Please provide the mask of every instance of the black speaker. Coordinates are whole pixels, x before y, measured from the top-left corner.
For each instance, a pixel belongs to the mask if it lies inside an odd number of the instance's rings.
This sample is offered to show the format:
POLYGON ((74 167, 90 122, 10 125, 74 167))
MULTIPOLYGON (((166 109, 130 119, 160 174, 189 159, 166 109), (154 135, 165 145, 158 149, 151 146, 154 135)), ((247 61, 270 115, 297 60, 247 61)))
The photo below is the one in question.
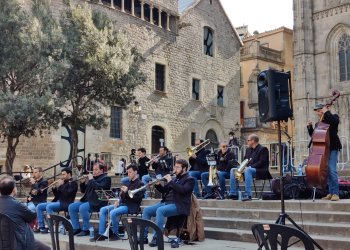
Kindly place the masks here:
POLYGON ((283 72, 275 70, 270 69, 261 72, 257 78, 258 96, 259 118, 261 122, 266 122, 287 120, 293 116, 293 112, 291 106, 291 97, 289 89, 290 87, 290 72, 283 72))

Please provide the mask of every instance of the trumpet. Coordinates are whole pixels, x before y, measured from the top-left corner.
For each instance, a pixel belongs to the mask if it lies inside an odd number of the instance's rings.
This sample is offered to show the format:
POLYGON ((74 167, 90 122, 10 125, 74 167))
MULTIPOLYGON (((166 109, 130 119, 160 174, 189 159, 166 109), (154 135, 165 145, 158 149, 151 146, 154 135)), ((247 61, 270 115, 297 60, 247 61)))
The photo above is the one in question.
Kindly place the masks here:
POLYGON ((45 191, 45 190, 50 188, 57 184, 61 179, 59 179, 53 182, 49 185, 46 187, 42 189, 41 188, 41 192, 45 191))
POLYGON ((243 174, 245 171, 247 166, 251 159, 247 159, 243 161, 240 165, 235 172, 235 176, 236 178, 239 182, 243 182, 243 174))
POLYGON ((190 158, 191 156, 199 151, 205 147, 210 144, 210 139, 208 139, 206 140, 200 144, 196 146, 191 148, 189 146, 186 150, 187 153, 190 158))
MULTIPOLYGON (((139 192, 156 183, 160 181, 162 181, 166 179, 163 177, 159 179, 157 179, 155 180, 150 182, 143 186, 137 189, 131 190, 128 191, 128 194, 130 198, 133 198, 134 195, 139 192)), ((170 174, 170 176, 174 176, 176 174, 172 173, 174 174, 170 174)))
POLYGON ((150 166, 153 162, 161 157, 159 153, 158 155, 157 155, 147 162, 145 164, 146 166, 150 166))

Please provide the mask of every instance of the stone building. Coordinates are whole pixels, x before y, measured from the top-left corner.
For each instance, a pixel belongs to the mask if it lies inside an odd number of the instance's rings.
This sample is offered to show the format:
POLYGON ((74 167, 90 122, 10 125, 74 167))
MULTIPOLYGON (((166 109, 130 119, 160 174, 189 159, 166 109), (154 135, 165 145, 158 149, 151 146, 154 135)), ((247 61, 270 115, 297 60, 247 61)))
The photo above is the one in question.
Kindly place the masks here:
MULTIPOLYGON (((219 0, 98 0, 86 2, 92 8, 107 13, 116 23, 116 27, 125 33, 129 41, 138 48, 146 60, 141 69, 148 77, 147 83, 137 88, 135 92, 136 99, 126 110, 116 107, 107 107, 102 111, 112 114, 108 128, 97 131, 90 128, 80 134, 82 150, 85 146, 85 154, 92 152, 104 153, 105 157, 115 165, 121 157, 128 157, 131 148, 145 147, 148 153, 157 151, 161 143, 167 146, 174 152, 185 154, 185 149, 194 143, 195 138, 210 138, 215 148, 220 140, 226 139, 228 133, 239 120, 240 68, 239 64, 241 40, 225 13, 219 0)), ((18 149, 15 165, 29 164, 47 166, 68 158, 70 151, 69 128, 62 128, 61 131, 53 131, 42 138, 22 139, 18 149)), ((54 15, 58 16, 63 7, 62 0, 50 0, 54 15)), ((85 1, 79 1, 82 5, 85 1)))
POLYGON ((332 98, 332 90, 336 89, 340 91, 341 95, 339 99, 332 108, 332 112, 338 113, 340 117, 339 135, 342 136, 343 146, 348 146, 344 143, 349 139, 350 122, 349 96, 350 90, 350 20, 349 16, 350 10, 350 0, 294 0, 294 63, 295 67, 294 76, 295 83, 294 94, 295 99, 294 104, 294 110, 297 141, 309 139, 305 128, 308 119, 316 123, 317 119, 312 109, 316 103, 326 103, 332 98))
MULTIPOLYGON (((284 72, 293 71, 293 31, 287 28, 283 27, 261 33, 255 32, 255 34, 250 36, 246 36, 247 32, 247 27, 242 26, 237 29, 243 37, 244 47, 241 48, 241 78, 240 101, 240 118, 242 143, 247 136, 252 133, 258 134, 262 143, 271 143, 278 142, 276 122, 266 123, 261 123, 259 119, 257 82, 257 77, 260 72, 269 68, 286 71, 284 72)), ((289 120, 289 126, 285 123, 282 124, 285 130, 291 129, 291 123, 289 120)), ((269 148, 272 153, 277 150, 276 148, 269 148)))

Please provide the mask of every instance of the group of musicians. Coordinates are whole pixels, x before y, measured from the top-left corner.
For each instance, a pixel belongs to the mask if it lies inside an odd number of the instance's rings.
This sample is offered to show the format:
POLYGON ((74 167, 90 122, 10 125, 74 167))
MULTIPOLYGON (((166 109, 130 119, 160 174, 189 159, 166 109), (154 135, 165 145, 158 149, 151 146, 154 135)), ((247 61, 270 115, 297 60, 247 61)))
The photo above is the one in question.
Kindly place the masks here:
MULTIPOLYGON (((38 225, 34 232, 49 233, 45 226, 44 213, 51 214, 55 212, 64 211, 68 212, 74 231, 74 235, 81 236, 89 235, 90 221, 91 212, 99 212, 99 229, 97 235, 91 240, 100 241, 107 239, 112 240, 119 240, 118 231, 119 217, 124 214, 135 214, 139 212, 142 199, 145 197, 146 189, 140 188, 151 181, 162 195, 162 200, 158 203, 143 209, 142 218, 149 220, 153 217, 159 228, 163 229, 167 217, 178 215, 189 215, 190 209, 192 192, 198 197, 202 196, 199 190, 198 180, 202 180, 203 189, 206 194, 204 198, 211 198, 213 187, 209 185, 209 178, 213 178, 210 173, 212 166, 208 166, 208 156, 213 156, 213 152, 203 147, 190 156, 188 161, 181 159, 172 160, 167 147, 163 146, 159 150, 159 154, 151 159, 146 156, 146 150, 142 148, 137 149, 138 161, 127 165, 127 177, 122 180, 119 197, 112 206, 107 200, 101 200, 95 190, 111 190, 111 179, 104 170, 104 165, 98 162, 93 164, 92 172, 79 178, 81 192, 85 195, 78 201, 74 202, 78 187, 77 180, 72 180, 72 172, 70 168, 65 168, 61 170, 62 178, 51 185, 43 178, 43 171, 40 167, 34 168, 31 180, 32 187, 28 199, 28 210, 37 211, 38 225), (51 202, 47 202, 47 191, 50 186, 56 198, 51 202), (128 190, 141 190, 132 195, 128 194, 128 190), (156 180, 152 180, 151 170, 155 172, 156 180), (106 233, 112 225, 112 234, 106 233), (79 222, 79 214, 82 220, 82 226, 79 222)), ((239 184, 234 172, 239 165, 236 151, 226 141, 222 141, 218 152, 214 153, 216 161, 216 177, 218 181, 219 198, 223 199, 226 192, 225 179, 230 179, 230 189, 226 198, 233 199, 238 199, 239 184)), ((247 166, 244 172, 245 200, 250 200, 252 196, 252 186, 254 177, 264 178, 269 172, 269 153, 267 148, 259 144, 259 137, 252 133, 247 140, 248 148, 244 157, 247 162, 247 166)), ((329 162, 329 193, 324 199, 335 201, 339 200, 339 188, 337 180, 336 161, 337 155, 341 146, 337 131, 339 117, 333 114, 323 105, 317 105, 314 110, 320 115, 324 116, 323 122, 330 124, 331 150, 329 162)), ((159 236, 154 233, 149 245, 156 246, 156 240, 159 236)), ((139 239, 148 244, 147 230, 144 236, 139 239)), ((203 140, 196 139, 195 147, 202 145, 203 140)), ((314 131, 310 122, 307 127, 310 134, 314 131)), ((6 178, 5 184, 12 181, 6 178)))

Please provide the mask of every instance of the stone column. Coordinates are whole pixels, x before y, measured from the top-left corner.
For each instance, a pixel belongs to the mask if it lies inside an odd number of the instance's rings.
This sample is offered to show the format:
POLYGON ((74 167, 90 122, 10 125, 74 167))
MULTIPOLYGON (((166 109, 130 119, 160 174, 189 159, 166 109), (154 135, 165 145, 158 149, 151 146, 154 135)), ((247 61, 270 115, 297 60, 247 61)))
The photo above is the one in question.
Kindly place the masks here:
POLYGON ((144 0, 141 0, 141 19, 144 20, 145 20, 144 17, 144 0))
POLYGON ((135 0, 132 0, 131 3, 131 12, 132 16, 135 16, 135 0))
POLYGON ((153 19, 153 9, 154 7, 152 3, 150 6, 150 23, 153 24, 154 24, 153 19))
POLYGON ((102 0, 99 0, 98 4, 99 4, 103 5, 102 0))
POLYGON ((166 27, 169 32, 170 30, 170 15, 171 14, 167 13, 167 27, 166 27))
POLYGON ((121 11, 124 12, 125 12, 125 0, 121 0, 121 11))
POLYGON ((114 4, 114 0, 111 0, 111 8, 115 9, 114 4))
POLYGON ((161 16, 162 12, 161 8, 159 8, 158 13, 158 25, 161 29, 162 27, 162 22, 161 24, 162 19, 161 16))

